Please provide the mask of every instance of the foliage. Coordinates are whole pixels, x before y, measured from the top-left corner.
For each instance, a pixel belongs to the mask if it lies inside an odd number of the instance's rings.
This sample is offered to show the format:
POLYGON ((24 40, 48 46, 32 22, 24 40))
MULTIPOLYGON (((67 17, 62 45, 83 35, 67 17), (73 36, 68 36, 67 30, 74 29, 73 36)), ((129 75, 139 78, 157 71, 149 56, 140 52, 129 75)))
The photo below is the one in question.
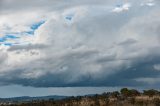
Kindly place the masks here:
POLYGON ((128 88, 122 88, 120 91, 123 96, 125 97, 129 97, 136 96, 140 95, 140 92, 134 89, 129 90, 128 88))
POLYGON ((151 97, 151 96, 155 95, 159 95, 159 91, 152 89, 148 90, 144 90, 143 93, 145 95, 147 95, 151 97))

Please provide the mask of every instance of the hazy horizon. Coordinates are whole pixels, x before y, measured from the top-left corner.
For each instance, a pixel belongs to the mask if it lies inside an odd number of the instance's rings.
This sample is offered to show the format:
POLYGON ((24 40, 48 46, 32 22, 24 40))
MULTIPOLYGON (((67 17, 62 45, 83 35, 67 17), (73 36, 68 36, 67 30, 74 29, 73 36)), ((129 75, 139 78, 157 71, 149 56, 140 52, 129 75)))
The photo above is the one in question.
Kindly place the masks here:
POLYGON ((60 96, 81 96, 91 94, 100 94, 104 92, 108 92, 115 91, 119 90, 121 88, 115 87, 56 87, 42 88, 26 87, 21 86, 17 85, 13 85, 9 86, 6 86, 0 87, 0 91, 7 91, 5 92, 0 92, 0 98, 6 98, 15 97, 28 96, 32 97, 47 96, 55 96, 53 95, 60 96))
MULTIPOLYGON (((27 86, 28 87, 17 85, 12 85, 8 86, 4 86, 0 87, 0 98, 6 98, 21 97, 26 96, 33 97, 50 96, 82 96, 92 94, 101 94, 105 92, 121 91, 119 90, 123 88, 135 89, 140 91, 141 93, 143 90, 152 89, 153 89, 152 86, 148 87, 142 87, 144 88, 138 87, 124 87, 126 86, 122 87, 50 87, 46 88, 42 87, 43 88, 38 88, 27 86), (2 91, 4 92, 1 92, 2 91)), ((155 90, 160 90, 159 88, 155 88, 155 90)))

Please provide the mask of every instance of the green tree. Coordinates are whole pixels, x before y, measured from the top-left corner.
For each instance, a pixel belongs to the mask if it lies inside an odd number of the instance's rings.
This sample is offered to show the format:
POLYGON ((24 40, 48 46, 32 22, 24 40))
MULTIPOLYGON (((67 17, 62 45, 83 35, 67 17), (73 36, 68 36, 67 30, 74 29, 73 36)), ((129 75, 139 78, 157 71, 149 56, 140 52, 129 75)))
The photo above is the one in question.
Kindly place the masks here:
POLYGON ((128 97, 130 92, 128 88, 122 88, 120 91, 122 95, 122 96, 127 97, 128 97))
POLYGON ((115 91, 111 93, 111 97, 116 97, 116 98, 121 94, 117 91, 115 91))
POLYGON ((123 96, 126 97, 131 97, 140 95, 140 92, 134 89, 129 90, 128 88, 122 88, 120 91, 123 96))
POLYGON ((151 89, 149 90, 144 90, 143 93, 145 95, 147 95, 151 97, 155 95, 159 95, 159 92, 157 90, 151 89))
POLYGON ((129 90, 130 94, 130 96, 139 96, 140 94, 140 92, 134 89, 130 89, 132 90, 129 90))

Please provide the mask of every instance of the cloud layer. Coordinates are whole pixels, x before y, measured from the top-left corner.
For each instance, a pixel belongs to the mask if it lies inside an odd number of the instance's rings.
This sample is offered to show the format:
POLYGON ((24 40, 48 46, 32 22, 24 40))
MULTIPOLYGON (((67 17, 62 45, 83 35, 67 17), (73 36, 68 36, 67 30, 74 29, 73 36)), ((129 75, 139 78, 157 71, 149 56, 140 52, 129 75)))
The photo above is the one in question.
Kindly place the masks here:
POLYGON ((137 0, 137 2, 130 1, 120 2, 108 0, 96 1, 86 0, 76 1, 70 0, 70 3, 63 0, 61 1, 53 1, 49 0, 43 1, 38 1, 6 0, 1 0, 0 13, 1 14, 0 19, 0 69, 0 85, 20 84, 25 86, 44 87, 67 86, 154 86, 158 86, 160 73, 159 69, 160 59, 159 61, 160 53, 160 21, 159 4, 158 0, 156 1, 137 0), (155 5, 148 5, 149 3, 155 5))

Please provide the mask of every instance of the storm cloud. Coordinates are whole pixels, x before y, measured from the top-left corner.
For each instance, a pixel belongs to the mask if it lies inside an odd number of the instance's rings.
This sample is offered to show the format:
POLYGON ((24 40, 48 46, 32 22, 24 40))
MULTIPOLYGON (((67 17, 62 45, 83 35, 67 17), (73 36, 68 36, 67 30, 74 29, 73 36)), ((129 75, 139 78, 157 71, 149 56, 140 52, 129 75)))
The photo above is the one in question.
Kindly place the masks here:
POLYGON ((80 0, 82 1, 71 0, 67 1, 63 0, 59 1, 47 0, 27 0, 29 1, 21 0, 0 0, 0 69, 0 86, 16 84, 25 86, 42 87, 47 87, 90 86, 131 86, 135 87, 146 86, 158 86, 160 82, 159 78, 160 74, 159 68, 160 60, 160 18, 159 8, 160 4, 158 0, 153 1, 149 0, 124 1, 104 0, 96 1, 98 0, 80 0))

